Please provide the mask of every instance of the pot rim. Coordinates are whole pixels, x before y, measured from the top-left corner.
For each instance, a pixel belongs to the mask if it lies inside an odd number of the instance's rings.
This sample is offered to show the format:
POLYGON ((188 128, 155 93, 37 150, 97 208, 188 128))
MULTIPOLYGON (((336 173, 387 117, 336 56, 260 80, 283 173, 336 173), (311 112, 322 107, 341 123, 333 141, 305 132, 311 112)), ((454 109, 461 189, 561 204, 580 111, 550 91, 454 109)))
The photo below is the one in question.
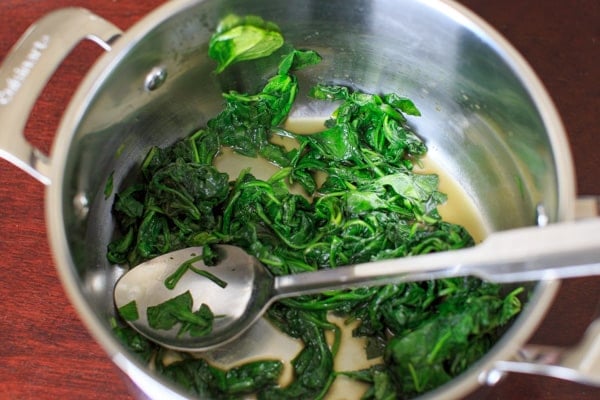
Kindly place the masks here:
MULTIPOLYGON (((111 332, 106 322, 101 320, 88 303, 76 277, 75 264, 69 251, 64 223, 63 205, 63 172, 66 166, 68 151, 77 125, 99 85, 134 46, 138 44, 154 27, 168 19, 172 15, 188 9, 202 0, 182 0, 166 3, 152 11, 126 31, 116 42, 110 51, 102 55, 87 73, 69 103, 59 125, 52 149, 50 172, 51 184, 47 186, 45 204, 48 234, 57 271, 66 293, 87 329, 116 365, 127 375, 151 398, 185 398, 173 385, 158 374, 151 372, 139 361, 130 355, 111 332)), ((435 8, 482 36, 507 61, 535 103, 548 135, 557 172, 558 220, 563 221, 573 220, 574 216, 576 191, 573 164, 565 130, 556 108, 545 88, 523 56, 500 34, 486 22, 468 9, 452 0, 431 0, 426 2, 429 7, 435 8)), ((560 285, 560 281, 545 281, 537 284, 530 299, 519 317, 486 355, 466 372, 444 385, 419 397, 423 399, 463 397, 482 384, 481 377, 483 372, 492 369, 496 361, 509 359, 525 344, 546 314, 560 285)))

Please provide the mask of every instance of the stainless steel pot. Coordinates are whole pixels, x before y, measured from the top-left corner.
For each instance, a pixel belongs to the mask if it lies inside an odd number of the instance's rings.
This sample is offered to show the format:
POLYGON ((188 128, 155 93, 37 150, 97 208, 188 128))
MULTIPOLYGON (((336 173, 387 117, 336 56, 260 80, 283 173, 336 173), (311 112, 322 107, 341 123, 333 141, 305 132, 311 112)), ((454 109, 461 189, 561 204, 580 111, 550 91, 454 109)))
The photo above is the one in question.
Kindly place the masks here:
MULTIPOLYGON (((152 398, 178 397, 184 394, 142 365, 117 342, 107 321, 113 313, 112 288, 120 271, 105 260, 105 248, 112 233, 111 202, 104 199, 103 189, 111 173, 117 188, 130 179, 149 146, 168 144, 201 125, 220 109, 222 88, 253 89, 261 78, 259 71, 241 69, 221 80, 211 73, 215 65, 206 57, 207 43, 217 21, 227 13, 256 14, 278 23, 287 39, 299 47, 313 48, 323 55, 323 64, 300 75, 302 88, 322 81, 346 84, 371 92, 396 91, 416 101, 424 116, 411 122, 428 143, 431 157, 460 182, 481 211, 487 230, 499 230, 524 225, 574 219, 577 203, 571 158, 562 123, 544 88, 521 56, 485 22, 452 1, 376 0, 306 1, 181 0, 167 3, 124 33, 109 23, 81 9, 62 9, 40 19, 13 49, 0 70, 0 120, 7 129, 0 130, 0 154, 47 185, 46 210, 51 244, 63 284, 86 325, 116 364, 152 398), (29 145, 22 134, 25 121, 42 87, 72 47, 84 38, 91 39, 107 50, 85 77, 64 114, 50 157, 29 145)), ((533 364, 523 346, 546 312, 560 284, 549 280, 529 286, 530 299, 523 312, 492 350, 467 372, 423 398, 450 398, 463 396, 480 384, 494 384, 504 371, 537 372, 599 384, 598 324, 592 327, 580 350, 567 353, 559 365, 533 364)), ((307 100, 294 112, 298 116, 322 116, 325 111, 307 100)))

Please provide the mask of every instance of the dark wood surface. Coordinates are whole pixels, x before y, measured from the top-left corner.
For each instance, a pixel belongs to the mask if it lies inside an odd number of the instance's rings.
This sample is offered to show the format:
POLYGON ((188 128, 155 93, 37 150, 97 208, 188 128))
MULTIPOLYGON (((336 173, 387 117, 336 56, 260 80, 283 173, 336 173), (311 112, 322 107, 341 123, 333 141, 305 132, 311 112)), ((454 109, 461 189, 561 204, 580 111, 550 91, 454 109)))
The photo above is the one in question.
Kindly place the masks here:
MULTIPOLYGON (((89 335, 64 293, 55 270, 46 236, 44 213, 44 186, 4 160, 0 161, 0 399, 132 399, 129 384, 89 335)), ((465 4, 499 30, 529 61, 549 90, 565 123, 574 155, 579 193, 600 195, 599 104, 600 3, 596 0, 462 0, 465 4)), ((0 5, 0 61, 32 22, 52 9, 65 6, 84 6, 125 30, 160 4, 160 0, 1 0, 0 5)), ((600 281, 597 277, 567 281, 550 313, 533 338, 536 343, 568 346, 575 343, 589 322, 599 314, 600 281)), ((101 51, 88 43, 76 49, 51 81, 35 108, 27 127, 27 138, 40 148, 48 152, 64 106, 81 78, 101 51)), ((493 388, 479 390, 470 397, 480 399, 600 399, 600 389, 588 387, 552 379, 513 374, 493 388)))

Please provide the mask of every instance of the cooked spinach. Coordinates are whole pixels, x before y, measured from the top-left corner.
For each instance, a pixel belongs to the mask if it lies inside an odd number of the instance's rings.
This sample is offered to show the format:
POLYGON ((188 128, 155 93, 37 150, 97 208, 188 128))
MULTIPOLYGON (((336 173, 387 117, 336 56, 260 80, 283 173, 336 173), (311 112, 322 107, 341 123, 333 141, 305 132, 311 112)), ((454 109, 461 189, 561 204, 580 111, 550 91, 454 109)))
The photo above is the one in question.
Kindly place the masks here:
POLYGON ((435 317, 422 322, 412 330, 395 335, 386 346, 385 360, 393 382, 406 395, 415 395, 434 388, 446 382, 463 371, 480 357, 490 346, 498 328, 510 321, 520 310, 520 303, 516 297, 521 290, 520 288, 503 298, 499 296, 498 287, 472 280, 466 284, 473 287, 451 288, 455 291, 439 304, 435 317))
MULTIPOLYGON (((284 166, 289 163, 285 149, 270 142, 273 129, 284 121, 291 109, 298 91, 298 82, 293 72, 308 66, 320 62, 320 56, 312 51, 306 51, 292 50, 279 64, 278 73, 267 82, 260 93, 254 94, 249 94, 232 91, 224 94, 225 103, 224 110, 216 117, 208 121, 207 125, 208 129, 204 134, 218 139, 218 143, 231 148, 243 155, 251 157, 261 156, 277 165, 284 166)), ((211 157, 215 156, 218 150, 218 146, 213 146, 211 157)))
POLYGON ((202 304, 196 312, 192 311, 193 305, 193 300, 189 291, 187 291, 164 302, 147 308, 147 318, 149 326, 154 329, 171 330, 175 325, 182 324, 177 335, 181 336, 188 332, 191 337, 204 336, 212 330, 212 326, 215 316, 206 304, 202 304))
POLYGON ((126 321, 135 321, 139 319, 139 315, 137 307, 137 304, 135 300, 132 300, 132 301, 124 305, 118 309, 118 312, 121 317, 126 321))
POLYGON ((246 395, 264 390, 275 386, 283 368, 283 364, 279 361, 271 360, 265 360, 254 362, 249 362, 237 367, 225 370, 212 366, 202 359, 186 357, 167 366, 158 363, 158 371, 168 378, 179 383, 182 387, 204 399, 229 399, 240 398, 246 395))
POLYGON ((209 43, 209 56, 218 62, 216 72, 221 72, 230 65, 237 62, 265 57, 271 54, 278 49, 285 43, 278 27, 274 23, 268 22, 257 16, 248 16, 242 17, 232 14, 222 20, 219 24, 209 43))
POLYGON ((209 250, 210 246, 205 246, 205 249, 202 255, 193 257, 183 263, 169 276, 165 280, 164 284, 169 289, 174 289, 177 283, 186 272, 190 270, 197 274, 210 280, 221 288, 225 288, 229 284, 208 271, 194 267, 193 264, 198 261, 203 260, 205 265, 209 266, 214 264, 217 260, 214 259, 215 253, 209 250))
MULTIPOLYGON (((278 64, 277 73, 256 93, 225 92, 223 111, 207 122, 206 126, 166 148, 152 148, 141 165, 142 181, 121 190, 115 197, 114 212, 120 233, 108 247, 108 260, 134 267, 138 262, 187 246, 203 246, 209 256, 212 244, 226 243, 242 247, 278 275, 333 268, 344 265, 456 249, 473 245, 473 239, 463 227, 443 221, 436 208, 447 199, 438 189, 438 176, 413 172, 428 148, 411 128, 407 117, 421 115, 414 102, 394 94, 367 94, 341 85, 316 85, 309 94, 316 100, 336 102, 337 108, 318 134, 300 136, 282 127, 298 94, 297 70, 320 62, 318 53, 292 49, 284 58, 261 47, 238 44, 256 41, 256 28, 279 33, 277 29, 261 20, 237 18, 223 24, 238 30, 218 29, 208 53, 225 52, 217 57, 219 71, 234 62, 267 55, 278 64), (224 146, 245 156, 263 158, 281 169, 267 180, 259 180, 247 169, 236 178, 219 172, 212 163, 224 146), (272 142, 274 134, 296 140, 297 147, 289 150, 272 142), (290 185, 296 183, 304 189, 305 196, 290 192, 290 185), (241 56, 235 55, 236 50, 252 48, 241 56), (252 32, 248 38, 243 38, 245 30, 252 32)), ((505 296, 498 286, 472 278, 463 278, 333 291, 278 301, 266 315, 283 333, 302 341, 304 348, 291 362, 295 374, 291 383, 281 388, 277 382, 282 363, 264 359, 225 371, 210 365, 205 361, 182 354, 182 360, 166 365, 162 348, 137 338, 126 328, 115 326, 118 336, 146 360, 152 352, 156 369, 200 397, 231 398, 252 392, 260 399, 323 399, 336 376, 343 375, 371 384, 363 399, 408 398, 436 387, 462 372, 489 349, 507 323, 520 311, 519 289, 505 296), (335 371, 334 360, 340 349, 341 327, 327 319, 332 313, 344 317, 347 323, 359 322, 352 335, 367 339, 366 355, 373 359, 381 357, 381 363, 363 371, 335 371), (331 343, 326 340, 328 331, 334 335, 331 343)), ((160 326, 173 324, 180 307, 170 303, 160 314, 160 326)), ((186 319, 191 313, 191 305, 184 304, 186 319)))
POLYGON ((156 357, 159 352, 158 346, 141 335, 128 325, 124 325, 115 318, 111 318, 110 324, 114 334, 127 348, 145 362, 149 362, 151 359, 156 357))

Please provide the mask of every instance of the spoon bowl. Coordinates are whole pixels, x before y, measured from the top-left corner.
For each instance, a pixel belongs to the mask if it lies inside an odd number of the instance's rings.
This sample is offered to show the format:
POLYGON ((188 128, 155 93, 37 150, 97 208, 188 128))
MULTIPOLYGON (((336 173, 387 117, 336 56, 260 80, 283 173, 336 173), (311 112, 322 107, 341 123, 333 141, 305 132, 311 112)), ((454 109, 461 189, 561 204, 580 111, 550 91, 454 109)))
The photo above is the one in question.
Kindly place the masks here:
POLYGON ((183 263, 202 255, 203 247, 191 247, 165 254, 150 260, 132 269, 120 278, 114 290, 115 305, 119 308, 135 300, 139 311, 139 318, 134 321, 128 321, 136 330, 153 341, 169 348, 186 351, 193 349, 209 349, 234 340, 258 319, 271 302, 274 278, 265 267, 241 248, 229 245, 218 245, 216 249, 220 261, 214 266, 206 266, 201 260, 191 264, 196 268, 205 270, 227 283, 225 287, 221 287, 207 278, 190 271, 182 275, 173 290, 166 287, 165 282, 183 263), (178 337, 178 325, 169 330, 157 330, 149 326, 146 311, 147 307, 159 304, 187 291, 192 295, 194 312, 203 303, 207 303, 215 315, 212 330, 209 335, 197 337, 188 336, 178 337))

